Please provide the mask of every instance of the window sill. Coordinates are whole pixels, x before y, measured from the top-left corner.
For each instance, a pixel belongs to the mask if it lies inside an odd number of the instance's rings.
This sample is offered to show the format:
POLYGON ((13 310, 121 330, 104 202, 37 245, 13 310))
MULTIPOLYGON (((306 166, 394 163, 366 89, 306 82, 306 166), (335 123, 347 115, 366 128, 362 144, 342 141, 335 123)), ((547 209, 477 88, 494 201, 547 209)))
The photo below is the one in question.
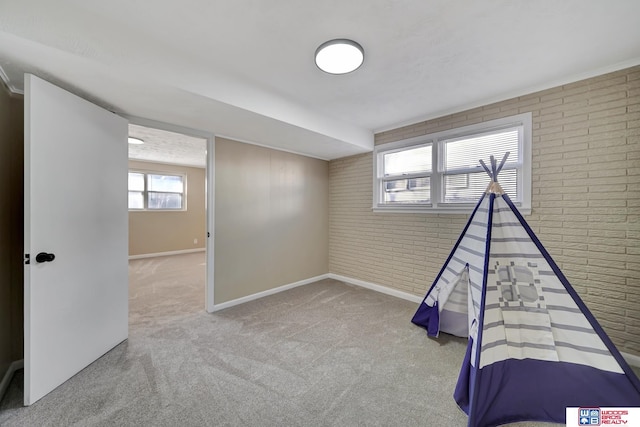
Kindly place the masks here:
MULTIPOLYGON (((405 213, 414 214, 418 213, 423 214, 449 214, 470 215, 475 207, 475 205, 471 206, 455 207, 448 206, 444 207, 408 206, 397 206, 387 207, 377 206, 372 208, 373 213, 405 213)), ((530 208, 524 208, 516 205, 519 212, 524 216, 531 215, 532 209, 530 208)))
POLYGON ((182 212, 187 212, 187 209, 129 209, 130 214, 132 212, 182 212))

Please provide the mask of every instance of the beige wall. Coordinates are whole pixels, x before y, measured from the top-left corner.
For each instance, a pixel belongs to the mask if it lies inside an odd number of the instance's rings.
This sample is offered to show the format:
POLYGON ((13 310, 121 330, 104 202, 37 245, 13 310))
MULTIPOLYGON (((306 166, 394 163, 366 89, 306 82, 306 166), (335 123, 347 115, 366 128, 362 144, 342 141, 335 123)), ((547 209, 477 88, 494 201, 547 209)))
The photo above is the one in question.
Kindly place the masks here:
POLYGON ((0 86, 0 178, 2 182, 0 186, 0 335, 0 380, 4 377, 10 362, 22 359, 23 355, 23 233, 23 146, 23 118, 24 104, 22 98, 10 96, 4 87, 0 86))
MULTIPOLYGON (((640 356, 640 66, 377 134, 376 145, 525 112, 533 112, 533 213, 525 218, 620 350, 640 356)), ((372 282, 422 296, 434 279, 466 222, 467 215, 421 214, 390 214, 372 213, 372 154, 365 154, 330 161, 330 272, 372 282)))
POLYGON ((324 161, 218 138, 215 144, 215 303, 218 304, 266 290, 328 273, 328 164, 324 161))
POLYGON ((153 254, 157 253, 204 248, 206 243, 206 218, 205 169, 164 164, 133 161, 129 161, 129 170, 185 174, 187 185, 187 210, 171 212, 129 211, 129 255, 153 254), (194 238, 199 242, 194 244, 194 238))

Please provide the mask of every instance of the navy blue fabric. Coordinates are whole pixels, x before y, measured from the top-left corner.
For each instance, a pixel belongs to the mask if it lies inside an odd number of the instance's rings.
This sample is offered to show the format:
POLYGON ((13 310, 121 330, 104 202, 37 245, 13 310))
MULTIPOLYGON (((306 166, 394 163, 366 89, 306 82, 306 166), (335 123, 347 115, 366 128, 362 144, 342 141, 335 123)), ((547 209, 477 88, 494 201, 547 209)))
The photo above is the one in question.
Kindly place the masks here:
POLYGON ((439 302, 435 300, 434 308, 433 306, 431 317, 430 315, 427 327, 427 332, 429 336, 438 336, 439 332, 439 302))
POLYGON ((437 300, 433 307, 429 307, 425 302, 421 303, 418 309, 414 315, 412 319, 413 323, 426 329, 428 336, 437 337, 439 333, 439 314, 438 303, 437 300))
POLYGON ((472 382, 471 375, 476 373, 474 368, 472 373, 471 357, 473 344, 473 339, 469 337, 469 339, 465 355, 454 392, 453 396, 459 407, 468 415, 469 413, 470 391, 470 385, 472 382))
POLYGON ((630 378, 624 374, 617 374, 578 364, 527 359, 509 359, 504 361, 494 363, 478 370, 470 366, 469 376, 475 375, 475 401, 469 421, 469 427, 490 427, 518 421, 539 421, 565 423, 565 407, 597 406, 604 407, 640 407, 640 396, 630 378))
MULTIPOLYGON (((493 213, 494 203, 496 195, 491 192, 489 201, 488 222, 486 236, 485 256, 483 269, 484 270, 478 319, 474 319, 479 325, 476 338, 479 345, 476 352, 474 366, 480 366, 481 353, 480 348, 482 344, 483 331, 487 286, 487 275, 489 260, 489 255, 491 252, 491 240, 493 221, 493 213)), ((480 380, 479 375, 472 370, 470 377, 469 426, 475 426, 476 424, 478 400, 480 396, 476 391, 483 385, 478 384, 480 380)))

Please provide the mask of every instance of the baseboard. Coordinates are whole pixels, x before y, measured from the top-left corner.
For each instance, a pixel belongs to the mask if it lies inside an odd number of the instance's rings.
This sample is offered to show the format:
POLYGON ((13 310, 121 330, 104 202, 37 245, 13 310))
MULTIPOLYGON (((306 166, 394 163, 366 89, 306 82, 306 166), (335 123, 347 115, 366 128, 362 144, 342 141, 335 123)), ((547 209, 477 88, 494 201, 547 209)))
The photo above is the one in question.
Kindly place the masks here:
MULTIPOLYGON (((215 312, 264 297, 288 290, 296 287, 312 283, 327 278, 336 280, 358 286, 419 304, 423 301, 423 297, 418 296, 405 292, 377 284, 332 273, 322 275, 282 286, 223 303, 215 305, 211 312, 215 312)), ((640 367, 640 356, 633 355, 628 353, 620 352, 629 365, 636 367, 640 367)))
POLYGON ((24 360, 19 360, 12 362, 4 376, 0 382, 0 402, 4 396, 4 395, 8 388, 14 374, 18 370, 24 368, 24 360))
POLYGON ((417 303, 421 303, 423 298, 408 293, 372 283, 331 273, 328 273, 275 288, 223 303, 215 305, 211 313, 271 295, 328 278, 359 286, 382 293, 417 303))
MULTIPOLYGON (((330 272, 327 276, 332 279, 359 286, 379 292, 414 302, 419 303, 423 302, 423 297, 418 296, 384 286, 352 278, 331 273, 330 272)), ((628 353, 621 352, 621 354, 627 363, 631 366, 636 367, 640 367, 640 356, 633 355, 628 353)))
POLYGON ((157 253, 153 253, 134 255, 130 255, 128 259, 131 260, 149 258, 176 255, 186 254, 198 252, 202 252, 206 250, 206 248, 194 248, 196 249, 191 249, 172 251, 163 252, 157 253))
POLYGON ((631 366, 640 368, 640 356, 633 355, 628 353, 621 352, 621 354, 628 364, 631 366))
POLYGON ((418 303, 422 303, 423 297, 418 296, 402 291, 369 282, 340 275, 329 273, 328 277, 337 280, 362 287, 399 298, 413 302, 418 303))
POLYGON ((321 280, 329 278, 328 274, 321 275, 299 281, 250 295, 219 304, 215 304, 210 312, 212 313, 251 301, 288 290, 297 287, 309 284, 321 280))

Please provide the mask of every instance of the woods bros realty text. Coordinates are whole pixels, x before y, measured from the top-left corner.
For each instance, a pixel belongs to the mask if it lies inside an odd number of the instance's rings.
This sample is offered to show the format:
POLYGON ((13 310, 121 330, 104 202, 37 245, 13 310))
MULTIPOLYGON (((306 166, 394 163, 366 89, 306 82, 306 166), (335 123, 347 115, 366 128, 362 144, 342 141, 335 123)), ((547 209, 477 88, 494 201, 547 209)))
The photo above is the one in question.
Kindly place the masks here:
POLYGON ((601 409, 601 425, 628 425, 628 420, 626 419, 629 414, 629 410, 613 410, 601 409))
POLYGON ((640 427, 640 408, 630 407, 631 408, 619 407, 614 408, 612 407, 607 408, 597 407, 583 407, 579 408, 567 408, 566 416, 566 423, 567 427, 594 426, 603 426, 616 425, 632 427, 640 427))

